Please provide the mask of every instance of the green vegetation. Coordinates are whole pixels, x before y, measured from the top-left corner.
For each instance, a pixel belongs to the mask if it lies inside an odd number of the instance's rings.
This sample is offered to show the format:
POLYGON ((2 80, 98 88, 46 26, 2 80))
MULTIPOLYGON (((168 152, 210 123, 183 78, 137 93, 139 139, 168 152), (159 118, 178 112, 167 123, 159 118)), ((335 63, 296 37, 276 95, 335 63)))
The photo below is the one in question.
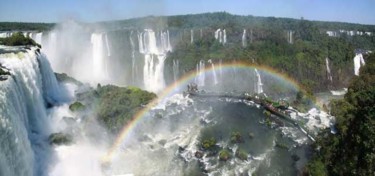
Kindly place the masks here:
POLYGON ((231 156, 228 150, 226 149, 224 149, 220 151, 219 154, 219 159, 222 161, 227 161, 231 156))
POLYGON ((284 143, 278 142, 277 141, 275 146, 278 148, 283 149, 288 149, 288 145, 284 143))
POLYGON ((203 140, 202 144, 201 144, 203 149, 205 150, 209 150, 214 148, 216 144, 216 139, 212 137, 211 138, 203 140))
POLYGON ((142 106, 146 105, 156 98, 156 94, 148 92, 135 87, 119 87, 111 85, 107 85, 98 87, 94 94, 98 94, 97 106, 96 111, 98 115, 98 119, 105 124, 105 126, 113 132, 117 133, 125 124, 129 122, 136 113, 143 108, 142 106))
POLYGON ((3 75, 11 75, 10 72, 9 72, 5 70, 3 70, 0 66, 0 76, 3 75))
POLYGON ((73 83, 77 85, 82 85, 82 83, 75 79, 69 76, 65 73, 55 73, 56 78, 58 82, 68 82, 73 83))
POLYGON ((360 76, 353 79, 343 100, 337 100, 331 104, 332 113, 336 118, 337 122, 336 126, 337 130, 337 134, 332 134, 327 130, 320 135, 315 145, 318 150, 316 151, 315 155, 306 168, 306 172, 311 175, 374 175, 375 173, 375 87, 375 55, 373 54, 366 58, 366 66, 362 67, 360 72, 360 76))
POLYGON ((230 141, 233 143, 240 143, 244 142, 244 141, 240 132, 236 131, 235 131, 231 133, 230 141))
POLYGON ((68 145, 72 143, 73 141, 72 136, 67 134, 61 133, 54 133, 50 135, 48 139, 50 144, 57 145, 68 145))
POLYGON ((16 32, 18 33, 14 33, 11 37, 4 38, 0 38, 0 45, 15 46, 24 46, 28 45, 37 46, 40 48, 41 48, 41 45, 36 43, 34 40, 28 37, 25 37, 22 32, 16 32))
POLYGON ((20 31, 30 31, 28 30, 37 31, 42 31, 51 30, 55 24, 51 23, 30 23, 12 22, 0 22, 0 31, 11 31, 15 30, 20 31))
POLYGON ((247 158, 248 154, 243 150, 241 149, 237 149, 235 156, 240 159, 243 160, 247 160, 247 158))
POLYGON ((81 111, 85 110, 86 106, 85 108, 85 105, 84 105, 80 102, 77 101, 75 102, 69 106, 69 109, 73 112, 81 111))

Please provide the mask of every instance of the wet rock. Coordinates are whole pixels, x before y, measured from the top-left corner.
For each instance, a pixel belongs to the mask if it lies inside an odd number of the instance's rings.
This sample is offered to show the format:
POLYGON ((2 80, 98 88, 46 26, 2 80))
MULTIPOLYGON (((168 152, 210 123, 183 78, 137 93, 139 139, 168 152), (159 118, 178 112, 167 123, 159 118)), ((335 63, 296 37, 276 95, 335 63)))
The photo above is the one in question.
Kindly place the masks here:
POLYGON ((204 154, 204 153, 200 151, 196 151, 194 156, 197 158, 202 158, 204 154))
POLYGON ((229 160, 231 156, 230 155, 229 151, 225 149, 223 151, 222 149, 219 153, 219 158, 221 161, 225 161, 229 160))
POLYGON ((67 134, 65 134, 60 132, 58 133, 54 133, 49 136, 48 140, 51 145, 68 145, 72 143, 73 141, 73 139, 71 135, 67 134))

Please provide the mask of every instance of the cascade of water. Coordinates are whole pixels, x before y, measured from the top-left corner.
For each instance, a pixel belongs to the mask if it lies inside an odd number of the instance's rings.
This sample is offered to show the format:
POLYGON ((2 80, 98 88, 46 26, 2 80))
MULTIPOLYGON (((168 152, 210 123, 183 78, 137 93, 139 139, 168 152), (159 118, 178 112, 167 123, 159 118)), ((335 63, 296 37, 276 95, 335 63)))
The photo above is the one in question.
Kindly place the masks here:
POLYGON ((205 86, 205 71, 204 73, 205 68, 205 64, 204 60, 201 60, 197 65, 197 84, 200 86, 205 86))
POLYGON ((226 30, 224 29, 225 30, 221 30, 220 28, 216 30, 214 34, 216 40, 219 40, 219 43, 222 43, 224 45, 227 41, 226 34, 226 30))
POLYGON ((288 43, 293 44, 293 31, 290 30, 288 31, 287 32, 288 43))
POLYGON ((226 31, 224 28, 223 33, 223 41, 222 39, 224 45, 225 43, 226 45, 227 40, 226 31))
POLYGON ((101 33, 94 33, 91 35, 92 53, 92 59, 93 57, 92 64, 92 69, 94 78, 94 82, 92 83, 100 83, 106 80, 108 75, 107 72, 106 65, 103 54, 104 54, 103 39, 103 34, 101 33))
POLYGON ((214 64, 211 59, 209 60, 208 61, 209 64, 210 62, 213 72, 214 83, 215 85, 218 84, 217 76, 214 64))
POLYGON ((139 53, 144 54, 145 53, 144 49, 143 38, 143 33, 138 32, 138 39, 139 49, 139 53))
POLYGON ((105 41, 107 53, 107 56, 111 56, 110 46, 109 45, 108 39, 108 35, 106 32, 105 37, 105 41))
POLYGON ((253 30, 251 28, 250 33, 250 43, 253 43, 253 30))
POLYGON ((191 43, 195 42, 194 41, 194 31, 192 30, 190 30, 191 36, 191 43))
POLYGON ((32 36, 33 40, 35 40, 35 42, 39 43, 37 44, 42 44, 42 33, 37 33, 32 36))
POLYGON ((142 42, 139 41, 140 48, 144 48, 143 53, 141 51, 139 52, 145 55, 145 62, 143 70, 144 72, 144 85, 147 90, 157 92, 161 90, 165 87, 164 72, 164 60, 165 62, 167 52, 172 51, 172 48, 170 44, 169 37, 169 31, 164 32, 160 32, 157 39, 154 31, 151 29, 145 29, 145 31, 139 35, 138 39, 142 42), (154 59, 154 56, 156 56, 157 60, 154 59), (157 44, 161 45, 159 48, 157 44))
POLYGON ((223 81, 223 77, 222 66, 222 59, 220 59, 219 62, 219 69, 220 67, 219 71, 220 77, 220 81, 223 81))
POLYGON ((200 29, 200 38, 203 38, 203 31, 204 30, 200 29))
POLYGON ((243 30, 242 41, 242 46, 245 47, 247 46, 246 35, 246 29, 243 30))
POLYGON ((0 120, 1 124, 0 129, 0 138, 2 142, 0 144, 0 175, 45 175, 47 165, 46 158, 49 144, 45 140, 46 136, 50 132, 49 123, 45 106, 45 101, 55 96, 54 94, 60 94, 57 87, 57 81, 44 55, 35 55, 35 47, 22 54, 16 54, 0 55, 0 63, 11 70, 12 76, 7 80, 0 83, 0 120))
POLYGON ((255 88, 257 94, 263 93, 263 84, 262 83, 260 74, 256 68, 255 67, 255 72, 257 77, 256 90, 255 88))
POLYGON ((363 56, 360 52, 359 54, 356 54, 356 55, 353 60, 354 60, 354 74, 358 76, 359 74, 359 72, 361 65, 365 65, 365 60, 364 62, 363 56))
POLYGON ((173 71, 173 75, 174 81, 175 83, 178 79, 179 75, 179 60, 173 60, 173 69, 172 67, 173 71))
POLYGON ((332 82, 333 81, 332 78, 331 71, 329 65, 329 61, 328 57, 325 59, 326 63, 326 67, 327 75, 327 79, 331 81, 332 82))
MULTIPOLYGON (((136 66, 135 53, 135 46, 133 38, 133 31, 131 31, 129 38, 131 46, 132 54, 131 52, 132 64, 132 83, 135 84, 137 73, 138 71, 136 66)), ((138 36, 139 38, 139 35, 138 36)))

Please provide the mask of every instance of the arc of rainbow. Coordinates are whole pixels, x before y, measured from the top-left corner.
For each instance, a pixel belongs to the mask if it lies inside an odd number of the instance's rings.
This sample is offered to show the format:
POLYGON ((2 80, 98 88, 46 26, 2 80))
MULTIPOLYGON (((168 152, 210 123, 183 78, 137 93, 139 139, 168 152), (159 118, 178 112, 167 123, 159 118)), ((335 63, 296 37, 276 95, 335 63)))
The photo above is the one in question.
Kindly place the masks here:
MULTIPOLYGON (((106 155, 102 158, 102 162, 107 163, 112 160, 114 155, 123 142, 128 136, 132 129, 141 121, 142 117, 160 102, 161 100, 174 94, 180 87, 185 85, 192 81, 196 76, 200 76, 193 70, 186 74, 174 83, 168 86, 165 90, 161 92, 157 98, 153 100, 141 110, 135 114, 132 118, 132 120, 125 125, 120 132, 114 143, 106 155)), ((208 67, 203 70, 204 74, 205 73, 228 68, 232 69, 233 67, 237 68, 250 69, 259 69, 277 77, 291 84, 297 90, 304 90, 301 85, 300 85, 294 80, 286 75, 281 73, 270 67, 252 64, 244 62, 233 62, 231 63, 224 63, 220 66, 216 66, 214 71, 213 67, 208 67)))

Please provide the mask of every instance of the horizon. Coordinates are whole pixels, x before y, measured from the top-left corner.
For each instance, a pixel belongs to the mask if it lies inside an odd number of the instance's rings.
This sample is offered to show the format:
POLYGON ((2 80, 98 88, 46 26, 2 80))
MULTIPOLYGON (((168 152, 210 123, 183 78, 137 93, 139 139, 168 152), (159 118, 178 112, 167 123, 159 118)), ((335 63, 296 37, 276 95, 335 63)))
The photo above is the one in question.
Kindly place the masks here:
POLYGON ((141 0, 136 2, 129 0, 122 1, 118 0, 112 0, 105 2, 97 0, 90 1, 93 3, 81 2, 74 2, 74 0, 69 0, 62 2, 43 2, 39 0, 32 2, 25 0, 5 0, 0 8, 0 22, 42 23, 57 23, 72 19, 78 21, 90 23, 109 21, 123 20, 153 16, 169 16, 224 12, 234 15, 247 16, 287 18, 298 19, 302 18, 312 21, 342 22, 369 25, 375 25, 375 17, 372 13, 371 7, 375 7, 375 1, 367 0, 358 2, 351 0, 343 2, 339 0, 324 1, 302 0, 287 0, 288 3, 272 0, 263 1, 255 0, 245 2, 238 0, 231 1, 225 0, 219 3, 212 0, 202 1, 204 0, 195 0, 188 2, 178 2, 170 0, 158 0, 154 1, 146 0, 141 0))

